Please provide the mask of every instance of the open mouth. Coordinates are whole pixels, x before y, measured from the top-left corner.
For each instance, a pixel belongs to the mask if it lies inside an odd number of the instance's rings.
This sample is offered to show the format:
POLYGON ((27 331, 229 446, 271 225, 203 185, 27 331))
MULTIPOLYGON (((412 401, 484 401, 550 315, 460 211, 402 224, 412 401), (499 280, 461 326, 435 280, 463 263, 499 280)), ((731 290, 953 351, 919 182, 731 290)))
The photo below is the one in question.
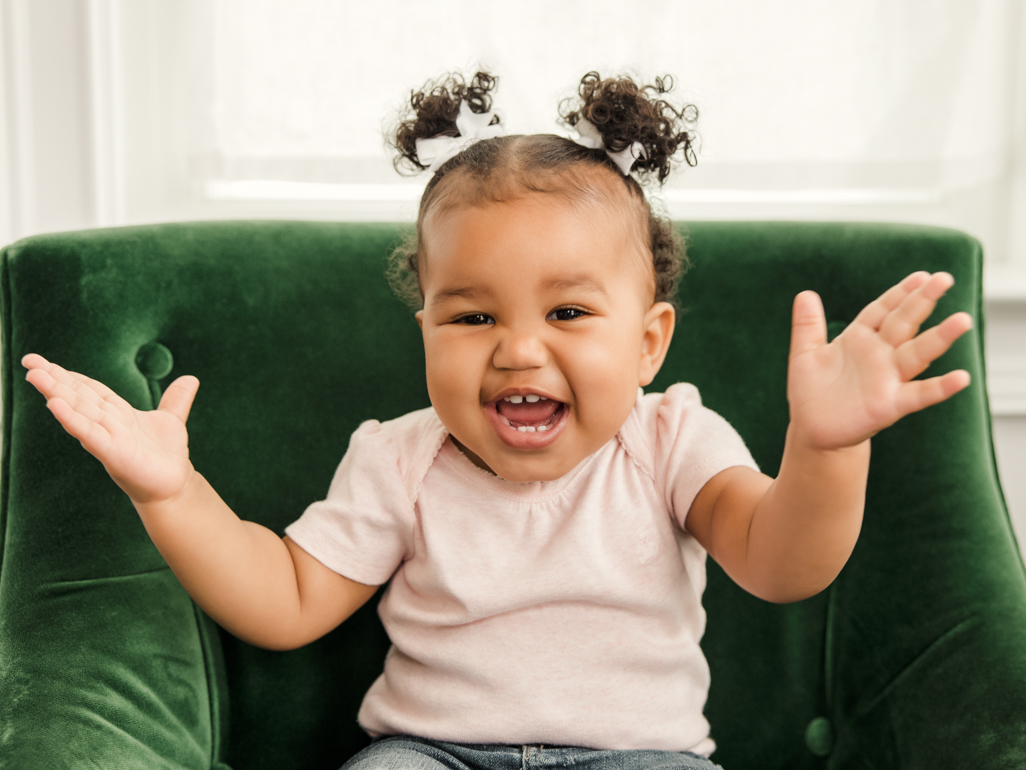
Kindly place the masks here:
POLYGON ((501 440, 509 446, 519 449, 536 449, 546 447, 554 441, 566 425, 570 407, 566 403, 535 394, 508 396, 486 404, 485 408, 501 440))
POLYGON ((557 424, 565 408, 565 403, 532 394, 525 396, 509 396, 496 402, 496 410, 500 420, 506 425, 520 432, 545 432, 557 424))

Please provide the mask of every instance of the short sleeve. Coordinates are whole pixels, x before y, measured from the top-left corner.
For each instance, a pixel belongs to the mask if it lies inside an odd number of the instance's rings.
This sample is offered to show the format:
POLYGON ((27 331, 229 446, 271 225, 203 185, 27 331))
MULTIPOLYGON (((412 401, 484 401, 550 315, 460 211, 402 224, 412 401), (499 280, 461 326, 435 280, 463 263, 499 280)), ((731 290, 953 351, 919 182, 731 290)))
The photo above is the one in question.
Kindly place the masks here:
POLYGON ((413 507, 403 475, 397 446, 382 423, 373 420, 362 423, 352 436, 348 449, 332 480, 326 499, 310 505, 298 520, 286 527, 285 532, 294 542, 330 569, 361 584, 378 585, 385 583, 412 551, 414 520, 413 507))
POLYGON ((654 470, 657 481, 662 485, 667 505, 681 527, 685 527, 685 520, 694 500, 705 484, 720 472, 730 467, 743 466, 759 470, 742 438, 726 419, 702 404, 698 390, 693 385, 682 383, 670 387, 664 394, 653 394, 644 398, 659 398, 655 418, 654 470))

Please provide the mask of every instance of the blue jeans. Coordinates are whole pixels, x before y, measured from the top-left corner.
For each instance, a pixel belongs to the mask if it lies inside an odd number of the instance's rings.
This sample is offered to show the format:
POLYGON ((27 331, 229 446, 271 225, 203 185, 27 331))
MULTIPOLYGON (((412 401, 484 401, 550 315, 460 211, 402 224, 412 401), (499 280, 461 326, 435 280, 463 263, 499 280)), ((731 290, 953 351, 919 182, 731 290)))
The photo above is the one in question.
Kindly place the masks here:
POLYGON ((392 736, 378 740, 349 760, 341 770, 546 770, 571 767, 577 770, 722 770, 720 766, 705 758, 689 752, 675 752, 652 750, 596 750, 583 748, 541 745, 459 744, 408 736, 392 736))

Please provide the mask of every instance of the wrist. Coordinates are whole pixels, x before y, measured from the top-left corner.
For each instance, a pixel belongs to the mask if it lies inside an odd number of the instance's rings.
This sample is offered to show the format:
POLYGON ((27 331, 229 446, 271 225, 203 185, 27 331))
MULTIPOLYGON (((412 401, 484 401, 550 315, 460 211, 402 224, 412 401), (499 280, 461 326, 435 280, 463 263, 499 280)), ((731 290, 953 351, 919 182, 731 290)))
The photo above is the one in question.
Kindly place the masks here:
POLYGON ((856 444, 838 447, 825 446, 816 440, 816 436, 805 431, 798 425, 792 423, 787 426, 787 434, 784 440, 784 456, 781 466, 798 464, 822 469, 855 465, 869 467, 870 439, 866 438, 856 444))
POLYGON ((185 479, 179 488, 169 494, 156 496, 146 496, 129 494, 130 499, 140 515, 149 514, 155 514, 162 511, 173 510, 181 507, 195 492, 198 486, 204 480, 189 461, 185 475, 185 479))
POLYGON ((803 453, 815 453, 826 457, 835 456, 860 455, 869 452, 871 438, 867 437, 850 444, 844 444, 838 445, 829 443, 815 430, 792 420, 788 426, 785 439, 785 449, 790 448, 803 453))

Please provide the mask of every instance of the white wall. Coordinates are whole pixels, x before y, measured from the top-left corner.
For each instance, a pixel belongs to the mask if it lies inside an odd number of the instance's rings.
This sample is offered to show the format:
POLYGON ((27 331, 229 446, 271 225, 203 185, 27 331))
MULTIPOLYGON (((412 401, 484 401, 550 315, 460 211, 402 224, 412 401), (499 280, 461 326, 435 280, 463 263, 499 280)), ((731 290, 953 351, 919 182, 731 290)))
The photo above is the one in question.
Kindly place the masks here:
POLYGON ((0 26, 3 36, 0 48, 4 91, 2 136, 6 141, 0 170, 3 174, 1 200, 6 204, 0 219, 0 235, 9 239, 26 233, 91 226, 95 221, 90 162, 90 101, 86 4, 61 0, 17 0, 1 4, 0 26))
MULTIPOLYGON (((189 116, 209 95, 210 77, 196 76, 215 67, 210 40, 211 2, 201 0, 0 0, 0 244, 37 232, 177 219, 259 217, 350 219, 399 219, 411 217, 420 183, 373 185, 362 192, 344 184, 263 184, 228 178, 203 180, 196 168, 219 168, 212 139, 189 116)), ((974 18, 998 10, 1014 21, 1006 83, 1009 103, 991 118, 1008 124, 993 136, 1005 136, 1008 149, 992 154, 997 167, 978 184, 945 189, 942 179, 932 188, 926 175, 911 188, 893 189, 867 197, 858 191, 823 190, 822 184, 789 177, 783 185, 774 183, 783 170, 765 167, 759 186, 744 186, 752 171, 717 162, 703 164, 667 197, 672 216, 695 219, 848 219, 922 222, 964 228, 983 240, 988 256, 986 346, 996 449, 1005 491, 1021 540, 1026 544, 1026 39, 1026 8, 999 0, 960 0, 964 15, 974 18)))

